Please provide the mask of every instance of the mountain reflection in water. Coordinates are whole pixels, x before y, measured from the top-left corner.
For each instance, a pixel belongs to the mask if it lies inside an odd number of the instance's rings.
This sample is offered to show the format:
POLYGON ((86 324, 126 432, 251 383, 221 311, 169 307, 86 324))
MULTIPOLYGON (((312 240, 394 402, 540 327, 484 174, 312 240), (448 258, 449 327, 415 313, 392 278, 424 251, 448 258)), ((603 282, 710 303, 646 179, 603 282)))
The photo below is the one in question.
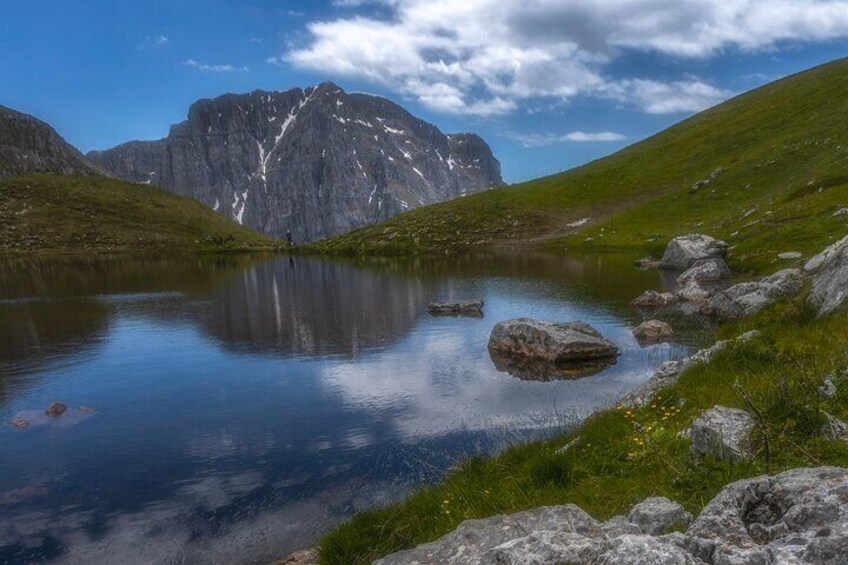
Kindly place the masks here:
POLYGON ((683 355, 701 337, 676 321, 677 343, 640 348, 630 330, 640 319, 627 303, 645 289, 663 287, 658 273, 633 269, 631 256, 556 257, 529 255, 494 255, 436 259, 331 260, 279 257, 111 257, 17 258, 0 260, 0 422, 42 413, 53 399, 68 404, 68 414, 22 429, 0 425, 0 562, 261 563, 313 542, 318 533, 357 511, 401 498, 414 486, 437 479, 459 459, 550 434, 615 401, 643 382, 662 361, 683 355), (577 380, 525 381, 500 372, 486 350, 490 331, 497 321, 523 316, 560 321, 579 319, 591 324, 622 349, 616 363, 577 380), (485 318, 432 317, 426 312, 429 302, 470 299, 485 299, 485 318))

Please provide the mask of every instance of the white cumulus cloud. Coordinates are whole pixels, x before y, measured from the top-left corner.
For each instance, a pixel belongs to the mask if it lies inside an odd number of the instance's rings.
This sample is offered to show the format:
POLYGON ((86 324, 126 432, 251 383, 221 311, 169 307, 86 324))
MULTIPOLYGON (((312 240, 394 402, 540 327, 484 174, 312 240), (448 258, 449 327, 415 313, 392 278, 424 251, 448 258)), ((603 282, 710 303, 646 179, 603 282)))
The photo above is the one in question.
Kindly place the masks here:
POLYGON ((542 133, 514 134, 510 136, 519 141, 524 147, 531 148, 540 147, 569 142, 603 142, 624 141, 628 137, 620 133, 608 131, 600 132, 584 132, 579 130, 564 134, 550 133, 542 133))
POLYGON ((662 82, 637 76, 609 76, 609 64, 625 51, 656 54, 671 58, 706 58, 731 49, 747 51, 775 47, 791 41, 822 41, 848 36, 848 0, 379 0, 335 0, 334 5, 344 9, 336 19, 308 23, 306 42, 268 60, 332 74, 360 78, 394 90, 432 109, 450 113, 493 115, 511 112, 528 99, 553 97, 567 100, 577 96, 609 98, 651 113, 689 112, 703 109, 729 96, 730 92, 694 77, 662 82))

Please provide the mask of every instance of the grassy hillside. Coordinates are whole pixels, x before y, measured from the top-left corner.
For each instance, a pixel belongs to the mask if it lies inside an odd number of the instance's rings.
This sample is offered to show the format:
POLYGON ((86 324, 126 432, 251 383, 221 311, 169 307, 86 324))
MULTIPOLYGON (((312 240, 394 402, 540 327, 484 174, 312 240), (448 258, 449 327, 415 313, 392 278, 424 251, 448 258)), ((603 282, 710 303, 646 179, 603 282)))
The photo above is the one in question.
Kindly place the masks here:
POLYGON ((0 181, 0 253, 150 250, 214 250, 273 249, 278 242, 234 223, 197 202, 154 188, 106 178, 41 175, 26 175, 0 181), (206 238, 229 238, 233 239, 219 244, 206 238))
POLYGON ((776 82, 740 96, 682 122, 657 135, 613 155, 559 175, 411 211, 386 222, 319 243, 313 249, 326 253, 371 254, 443 253, 495 245, 538 245, 550 250, 585 248, 611 249, 617 248, 640 249, 657 255, 670 237, 695 230, 727 239, 734 247, 731 260, 735 267, 758 271, 768 269, 780 251, 813 252, 845 230, 845 218, 832 218, 833 213, 848 202, 848 59, 842 59, 776 82), (693 185, 720 167, 723 172, 705 186, 693 191, 693 185), (586 218, 591 219, 579 228, 567 225, 586 218))
MULTIPOLYGON (((793 250, 812 255, 848 231, 848 217, 833 214, 848 203, 848 58, 782 80, 736 98, 609 157, 556 176, 413 211, 384 223, 315 245, 315 249, 329 253, 411 254, 456 252, 487 246, 537 246, 551 251, 631 249, 658 256, 671 236, 694 231, 720 236, 731 244, 730 262, 736 271, 763 272, 783 266, 776 254, 793 250), (693 188, 703 178, 710 183, 693 188)), ((365 564, 380 556, 436 538, 456 528, 460 521, 551 504, 576 503, 601 520, 623 512, 648 495, 669 496, 696 513, 723 485, 736 479, 801 466, 848 465, 848 445, 823 432, 827 412, 848 419, 848 337, 844 312, 823 319, 815 318, 802 296, 720 329, 720 337, 729 338, 754 328, 762 331, 757 339, 725 349, 708 364, 693 367, 642 409, 618 408, 597 414, 568 436, 511 448, 494 458, 469 460, 447 475, 444 481, 414 494, 401 504, 362 513, 320 541, 322 564, 365 564), (679 435, 701 411, 718 403, 763 414, 752 441, 756 456, 744 463, 694 462, 689 453, 689 442, 679 435), (827 374, 833 377, 839 392, 831 399, 816 391, 827 374)))

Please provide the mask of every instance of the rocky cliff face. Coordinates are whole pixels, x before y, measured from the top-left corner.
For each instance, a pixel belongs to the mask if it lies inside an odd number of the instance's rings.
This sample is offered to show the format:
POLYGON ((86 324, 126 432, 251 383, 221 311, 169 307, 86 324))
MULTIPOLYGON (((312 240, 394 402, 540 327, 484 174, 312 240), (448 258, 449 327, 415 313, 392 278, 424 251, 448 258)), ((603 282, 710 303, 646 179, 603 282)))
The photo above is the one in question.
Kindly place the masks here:
POLYGON ((315 87, 279 92, 256 91, 243 95, 227 95, 211 100, 200 100, 191 106, 187 120, 172 127, 168 138, 150 142, 131 142, 109 150, 89 153, 89 157, 109 172, 132 182, 151 184, 200 201, 244 225, 273 236, 282 236, 289 228, 297 241, 311 241, 377 222, 416 207, 455 198, 502 184, 499 164, 484 141, 474 134, 447 135, 386 99, 369 95, 347 93, 330 82, 315 87))
POLYGON ((77 150, 66 142, 51 126, 31 116, 0 106, 0 179, 33 172, 61 174, 66 175, 96 175, 102 173, 77 150))

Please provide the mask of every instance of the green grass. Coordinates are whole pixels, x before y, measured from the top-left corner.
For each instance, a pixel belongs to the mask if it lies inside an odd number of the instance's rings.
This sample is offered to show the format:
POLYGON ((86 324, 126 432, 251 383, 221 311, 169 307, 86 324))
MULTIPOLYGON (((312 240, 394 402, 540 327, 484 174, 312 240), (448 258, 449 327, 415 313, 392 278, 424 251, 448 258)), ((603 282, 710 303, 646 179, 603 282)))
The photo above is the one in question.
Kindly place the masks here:
POLYGON ((174 195, 158 189, 107 178, 42 175, 28 175, 0 181, 0 253, 143 251, 147 250, 202 251, 271 250, 279 246, 279 241, 258 234, 231 221, 193 200, 174 195), (223 244, 211 243, 207 237, 229 238, 233 239, 223 244))
POLYGON ((721 352, 710 364, 697 366, 684 373, 677 384, 660 392, 649 407, 631 410, 621 407, 596 414, 569 436, 513 447, 494 457, 468 460, 447 475, 442 483, 417 492, 401 504, 361 513, 326 536, 319 544, 322 564, 366 564, 383 555, 437 538, 454 529, 461 521, 551 504, 575 503, 600 520, 628 511, 633 504, 652 494, 671 497, 696 514, 726 483, 745 477, 807 465, 848 465, 848 444, 829 439, 820 433, 825 411, 848 419, 848 382, 838 384, 837 400, 823 399, 816 392, 826 374, 843 375, 848 363, 848 328, 842 315, 817 320, 801 299, 791 303, 779 305, 748 320, 721 330, 727 338, 756 327, 762 331, 761 337, 721 352), (765 416, 765 434, 756 431, 752 440, 755 457, 749 462, 734 465, 711 461, 695 462, 689 454, 689 441, 677 437, 701 411, 716 404, 747 408, 737 383, 765 416), (564 454, 556 451, 575 439, 577 443, 564 454), (771 457, 766 457, 766 434, 771 457))
POLYGON ((777 253, 785 251, 815 252, 846 230, 845 219, 831 218, 834 211, 848 204, 848 132, 843 123, 848 110, 848 59, 842 59, 776 82, 740 96, 693 117, 613 155, 561 174, 412 211, 383 223, 315 244, 310 250, 340 254, 440 254, 494 246, 539 246, 552 252, 568 249, 603 250, 637 250, 656 255, 670 238, 692 230, 724 238, 732 245, 731 266, 755 272, 771 269, 777 253), (725 172, 695 192, 692 185, 720 166, 725 172), (569 229, 568 224, 584 218, 592 218, 587 225, 569 229))

